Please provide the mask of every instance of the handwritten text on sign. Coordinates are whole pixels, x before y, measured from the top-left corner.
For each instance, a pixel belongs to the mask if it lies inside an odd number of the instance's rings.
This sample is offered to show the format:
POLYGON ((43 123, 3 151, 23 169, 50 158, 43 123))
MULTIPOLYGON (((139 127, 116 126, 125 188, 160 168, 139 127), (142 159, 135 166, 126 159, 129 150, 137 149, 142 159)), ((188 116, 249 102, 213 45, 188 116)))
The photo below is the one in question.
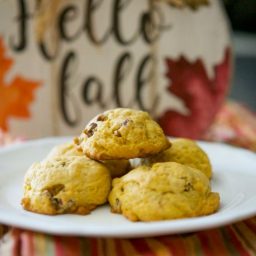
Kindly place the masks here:
MULTIPOLYGON (((63 5, 57 13, 54 22, 51 27, 58 36, 59 40, 57 47, 53 48, 51 40, 47 39, 43 39, 37 42, 38 50, 41 56, 48 62, 52 62, 59 57, 62 43, 69 44, 73 43, 82 37, 86 39, 84 46, 88 43, 92 44, 96 47, 103 47, 111 38, 118 45, 123 47, 123 51, 113 63, 108 63, 113 66, 112 79, 111 99, 117 107, 130 107, 136 105, 140 108, 151 112, 157 105, 159 101, 159 95, 156 94, 153 101, 149 104, 144 102, 142 95, 143 88, 152 84, 153 74, 153 69, 156 64, 155 55, 149 50, 144 55, 138 63, 134 63, 134 52, 132 52, 132 46, 139 40, 143 41, 145 48, 149 48, 154 44, 170 29, 170 24, 167 23, 163 13, 157 4, 151 5, 150 0, 145 8, 140 14, 129 18, 137 20, 137 26, 133 27, 129 35, 125 34, 126 28, 130 24, 129 20, 123 18, 127 16, 127 11, 130 5, 135 4, 139 0, 110 0, 111 10, 109 14, 109 26, 104 32, 96 33, 95 26, 100 23, 101 16, 99 13, 104 7, 104 0, 84 0, 84 13, 79 10, 80 5, 74 1, 63 5), (134 76, 135 95, 131 95, 132 97, 126 106, 122 103, 121 88, 128 76, 134 76), (70 30, 69 25, 80 19, 79 25, 70 30), (135 72, 131 75, 131 66, 136 66, 135 72), (80 15, 83 15, 82 20, 80 15)), ((72 85, 68 83, 74 75, 78 59, 80 58, 79 49, 75 48, 69 49, 62 57, 59 73, 58 85, 59 89, 59 98, 61 113, 66 123, 71 126, 75 126, 79 121, 79 115, 69 115, 68 106, 76 103, 68 89, 72 85)), ((27 1, 23 0, 18 0, 18 14, 15 20, 17 27, 17 34, 11 36, 9 42, 11 49, 16 52, 20 52, 25 51, 29 44, 27 34, 28 27, 34 16, 30 11, 27 1)), ((95 74, 89 74, 84 80, 80 89, 81 100, 88 106, 96 104, 103 108, 107 108, 108 103, 104 98, 104 88, 105 78, 95 74)))

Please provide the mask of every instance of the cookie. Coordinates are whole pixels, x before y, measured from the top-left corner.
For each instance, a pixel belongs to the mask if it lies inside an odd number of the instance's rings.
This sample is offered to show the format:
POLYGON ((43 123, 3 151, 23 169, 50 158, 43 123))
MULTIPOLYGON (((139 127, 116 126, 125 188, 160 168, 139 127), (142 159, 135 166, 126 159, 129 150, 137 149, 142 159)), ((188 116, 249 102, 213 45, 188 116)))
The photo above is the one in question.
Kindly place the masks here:
POLYGON ((201 171, 175 162, 166 162, 164 163, 156 163, 151 166, 141 166, 131 171, 122 177, 114 179, 112 183, 112 189, 109 195, 109 201, 112 212, 122 214, 131 221, 151 221, 201 216, 210 214, 218 210, 220 202, 219 194, 211 192, 209 180, 201 171))
POLYGON ((54 146, 51 150, 46 157, 46 161, 51 159, 60 157, 65 156, 84 156, 84 155, 81 151, 77 150, 77 149, 74 143, 72 142, 67 142, 62 144, 54 146))
MULTIPOLYGON (((55 158, 66 156, 82 156, 88 159, 83 153, 80 149, 80 151, 76 148, 75 144, 71 142, 66 142, 68 143, 61 144, 54 147, 52 149, 45 159, 46 161, 55 158)), ((129 160, 123 159, 125 160, 111 160, 99 161, 107 167, 109 171, 112 178, 119 177, 127 173, 130 169, 130 164, 129 160)))
POLYGON ((200 170, 210 179, 212 175, 212 169, 210 161, 208 155, 203 150, 195 141, 189 139, 181 138, 171 140, 172 144, 172 147, 160 153, 148 158, 141 160, 141 164, 151 164, 159 162, 177 162, 200 170))
POLYGON ((109 171, 112 178, 120 177, 124 175, 128 172, 129 172, 131 168, 129 160, 123 159, 119 159, 121 160, 107 160, 99 161, 102 163, 107 167, 109 171))
POLYGON ((164 134, 160 126, 151 118, 147 112, 124 108, 119 108, 107 111, 95 117, 85 128, 80 137, 75 139, 78 149, 82 150, 84 154, 93 159, 98 160, 127 159, 144 157, 158 153, 170 147, 170 143, 164 134))
POLYGON ((30 167, 25 176, 24 185, 24 195, 21 203, 24 209, 33 212, 52 215, 68 213, 87 214, 96 207, 105 203, 110 190, 111 180, 108 169, 103 165, 95 161, 78 156, 76 157, 64 157, 56 158, 40 163, 35 163, 30 167))

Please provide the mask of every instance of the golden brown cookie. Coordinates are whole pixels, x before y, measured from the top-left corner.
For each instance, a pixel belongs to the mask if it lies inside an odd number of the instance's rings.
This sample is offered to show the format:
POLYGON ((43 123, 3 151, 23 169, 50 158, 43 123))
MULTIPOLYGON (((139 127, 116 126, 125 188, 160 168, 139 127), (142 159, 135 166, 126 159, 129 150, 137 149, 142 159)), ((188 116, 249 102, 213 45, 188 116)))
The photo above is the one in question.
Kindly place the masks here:
POLYGON ((113 212, 122 214, 129 219, 133 221, 150 221, 181 218, 192 217, 210 214, 218 210, 220 202, 219 194, 211 192, 210 184, 208 178, 199 170, 174 162, 166 162, 164 163, 157 163, 152 166, 141 166, 131 171, 122 177, 114 179, 112 183, 113 188, 109 195, 109 202, 113 212))
POLYGON ((141 164, 151 164, 159 162, 177 162, 200 170, 210 179, 212 175, 212 169, 210 161, 207 155, 199 145, 194 141, 189 139, 181 138, 171 140, 172 144, 172 147, 160 153, 148 158, 141 160, 141 164))
MULTIPOLYGON (((55 158, 63 157, 68 156, 82 156, 88 159, 90 159, 84 155, 82 151, 77 150, 76 145, 72 142, 66 142, 68 143, 61 144, 54 147, 52 149, 45 159, 45 161, 55 158)), ((130 164, 129 160, 123 159, 125 160, 119 159, 121 160, 111 160, 99 161, 102 163, 107 167, 109 171, 112 178, 119 177, 127 173, 130 169, 130 164)))
POLYGON ((96 207, 105 203, 110 190, 111 180, 108 169, 103 165, 93 160, 78 156, 76 157, 64 157, 56 158, 40 163, 33 164, 26 173, 24 183, 24 195, 21 203, 24 209, 34 212, 51 215, 68 213, 87 214, 96 207))
POLYGON ((75 142, 80 149, 90 158, 98 160, 127 159, 140 157, 144 157, 158 153, 170 147, 170 143, 165 136, 160 126, 156 122, 152 120, 148 113, 142 111, 124 108, 119 108, 107 111, 95 117, 85 128, 79 138, 75 139, 75 142))
POLYGON ((51 150, 47 156, 45 160, 49 160, 54 158, 70 156, 84 156, 83 152, 79 151, 76 146, 73 142, 67 142, 62 144, 54 146, 51 150))

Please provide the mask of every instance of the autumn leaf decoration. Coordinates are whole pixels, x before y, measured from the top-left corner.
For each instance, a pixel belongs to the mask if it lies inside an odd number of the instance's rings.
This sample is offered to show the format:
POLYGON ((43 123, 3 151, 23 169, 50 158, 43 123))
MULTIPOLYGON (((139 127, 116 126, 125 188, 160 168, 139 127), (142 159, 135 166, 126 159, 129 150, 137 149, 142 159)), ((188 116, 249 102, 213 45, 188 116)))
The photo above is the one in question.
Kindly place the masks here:
POLYGON ((200 138, 206 131, 209 126, 213 121, 216 114, 222 105, 229 87, 231 63, 231 51, 227 47, 222 62, 214 66, 214 76, 211 80, 207 74, 204 62, 200 58, 192 62, 189 61, 183 56, 176 60, 169 58, 165 60, 167 71, 166 75, 170 82, 167 91, 172 93, 184 102, 185 106, 189 110, 189 114, 182 114, 170 109, 165 112, 159 119, 159 122, 167 135, 187 137, 194 139, 200 138))
POLYGON ((7 132, 9 128, 8 123, 9 118, 13 117, 20 118, 29 118, 30 116, 29 108, 30 104, 34 101, 34 93, 35 89, 39 86, 40 82, 36 81, 32 81, 28 79, 26 79, 19 75, 17 75, 8 83, 6 83, 6 77, 11 68, 13 64, 13 60, 6 56, 6 49, 2 38, 0 38, 0 129, 7 132))

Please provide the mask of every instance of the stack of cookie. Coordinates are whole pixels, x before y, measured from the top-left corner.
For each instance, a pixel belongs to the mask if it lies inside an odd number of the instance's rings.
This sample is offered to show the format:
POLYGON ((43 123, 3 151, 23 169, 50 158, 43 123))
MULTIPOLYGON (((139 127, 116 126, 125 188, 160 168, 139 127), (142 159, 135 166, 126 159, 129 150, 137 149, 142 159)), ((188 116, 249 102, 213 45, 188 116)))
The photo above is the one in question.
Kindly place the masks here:
POLYGON ((212 174, 210 162, 205 152, 193 141, 186 139, 179 139, 171 140, 167 139, 159 125, 145 112, 137 110, 122 108, 105 111, 91 120, 79 136, 72 142, 55 147, 49 154, 44 161, 32 165, 26 174, 24 185, 24 195, 22 201, 23 209, 44 214, 55 214, 70 213, 87 214, 99 205, 109 202, 112 212, 122 214, 132 221, 142 220, 147 221, 182 218, 205 215, 215 212, 219 206, 219 194, 211 192, 210 181, 212 174))

